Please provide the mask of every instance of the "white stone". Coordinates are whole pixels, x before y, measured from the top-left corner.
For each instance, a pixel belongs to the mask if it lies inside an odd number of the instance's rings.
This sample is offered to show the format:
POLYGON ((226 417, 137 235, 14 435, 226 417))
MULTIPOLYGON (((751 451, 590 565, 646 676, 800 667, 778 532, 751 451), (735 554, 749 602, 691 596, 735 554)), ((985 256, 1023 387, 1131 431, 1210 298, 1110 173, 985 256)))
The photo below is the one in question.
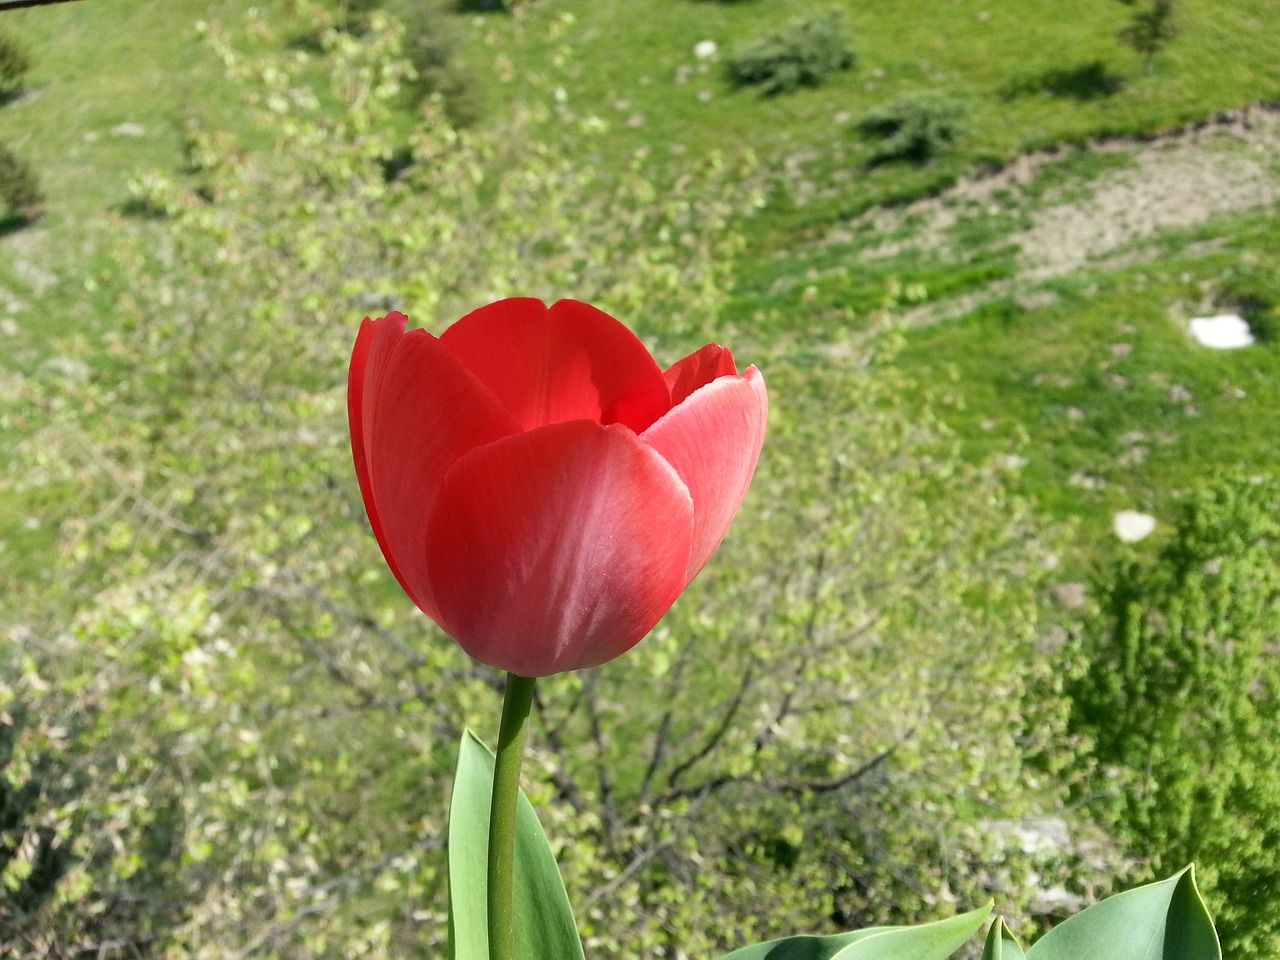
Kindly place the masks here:
POLYGON ((1253 345, 1255 340, 1247 322, 1241 316, 1228 314, 1208 317, 1191 319, 1189 326, 1191 334, 1201 345, 1215 349, 1234 349, 1253 345))
POLYGON ((1126 510, 1115 513, 1113 520, 1113 529, 1116 536, 1124 542, 1132 543, 1140 541, 1152 533, 1156 526, 1157 522, 1155 517, 1149 514, 1126 510))

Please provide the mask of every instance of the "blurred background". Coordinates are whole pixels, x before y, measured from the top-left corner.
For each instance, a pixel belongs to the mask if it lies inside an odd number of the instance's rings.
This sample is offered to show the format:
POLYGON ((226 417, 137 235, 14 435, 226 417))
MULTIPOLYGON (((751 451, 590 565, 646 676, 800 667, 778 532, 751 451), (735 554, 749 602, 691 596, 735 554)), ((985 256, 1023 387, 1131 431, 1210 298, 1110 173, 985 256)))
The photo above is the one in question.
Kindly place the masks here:
POLYGON ((508 295, 585 298, 633 327, 666 365, 712 339, 764 370, 771 393, 770 435, 752 493, 720 553, 649 639, 618 662, 540 684, 525 784, 556 847, 591 957, 699 958, 773 936, 939 918, 992 899, 1024 940, 1103 895, 1195 862, 1230 957, 1263 960, 1280 951, 1280 524, 1276 413, 1280 396, 1280 11, 1272 0, 932 0, 858 4, 833 0, 342 0, 303 2, 84 0, 0 14, 0 955, 17 958, 410 957, 446 949, 443 831, 452 764, 464 724, 494 737, 501 678, 471 662, 398 591, 368 530, 350 462, 345 416, 345 368, 360 318, 399 309, 435 333, 477 305, 508 295))

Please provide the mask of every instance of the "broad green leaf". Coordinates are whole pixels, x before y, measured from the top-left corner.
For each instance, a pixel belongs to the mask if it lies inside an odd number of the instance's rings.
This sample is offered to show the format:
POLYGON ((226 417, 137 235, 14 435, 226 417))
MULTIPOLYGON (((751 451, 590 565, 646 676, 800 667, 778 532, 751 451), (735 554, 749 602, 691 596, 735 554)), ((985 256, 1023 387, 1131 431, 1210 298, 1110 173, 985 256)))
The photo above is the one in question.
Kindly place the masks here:
POLYGON ((1054 928, 1027 951, 1027 960, 1221 960, 1221 950, 1211 919, 1195 884, 1193 865, 1170 878, 1113 896, 1085 910, 1054 928))
POLYGON ((976 933, 989 914, 991 905, 937 922, 911 926, 895 926, 877 927, 828 936, 796 936, 738 949, 721 960, 945 960, 976 933))
MULTIPOLYGON (((487 913, 487 859, 489 816, 494 768, 493 753, 468 730, 462 736, 449 814, 448 860, 449 872, 449 936, 451 960, 488 960, 487 913)), ((518 803, 514 879, 516 942, 520 956, 529 960, 585 960, 566 891, 545 834, 529 801, 521 790, 518 803)))
POLYGON ((997 917, 989 929, 982 960, 1025 960, 1025 954, 1020 945, 1009 930, 1002 917, 997 917))

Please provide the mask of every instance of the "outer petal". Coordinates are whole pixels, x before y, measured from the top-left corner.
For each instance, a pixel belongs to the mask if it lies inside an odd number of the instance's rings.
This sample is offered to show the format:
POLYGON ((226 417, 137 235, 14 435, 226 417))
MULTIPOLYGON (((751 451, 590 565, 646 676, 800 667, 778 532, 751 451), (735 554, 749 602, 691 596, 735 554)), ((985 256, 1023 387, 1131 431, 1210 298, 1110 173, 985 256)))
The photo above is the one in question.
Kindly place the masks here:
POLYGON ((717 344, 709 344, 674 364, 664 373, 671 395, 671 403, 674 408, 700 387, 721 376, 737 376, 737 368, 730 350, 717 344))
POLYGON ((768 411, 767 395, 762 375, 753 365, 740 377, 721 377, 698 389, 641 435, 641 440, 658 452, 673 466, 687 486, 694 501, 694 543, 686 579, 693 580, 723 539, 745 497, 763 445, 768 411))
POLYGON ((524 429, 582 418, 601 423, 622 423, 640 433, 670 407, 669 393, 662 372, 641 341, 621 323, 594 307, 573 300, 562 300, 548 308, 538 299, 518 298, 496 302, 466 315, 442 334, 441 342, 498 397, 524 429))
POLYGON ((432 513, 428 565, 443 627, 477 660, 522 676, 538 676, 599 665, 625 652, 648 633, 685 587, 693 530, 693 502, 676 472, 627 428, 574 420, 508 438, 470 452, 448 472, 432 513))
POLYGON ((434 495, 446 471, 460 457, 473 448, 517 432, 519 428, 506 410, 437 340, 424 330, 404 331, 406 317, 394 313, 362 326, 352 357, 348 389, 348 408, 357 476, 374 532, 393 573, 414 602, 432 618, 439 619, 425 564, 428 516, 434 495))

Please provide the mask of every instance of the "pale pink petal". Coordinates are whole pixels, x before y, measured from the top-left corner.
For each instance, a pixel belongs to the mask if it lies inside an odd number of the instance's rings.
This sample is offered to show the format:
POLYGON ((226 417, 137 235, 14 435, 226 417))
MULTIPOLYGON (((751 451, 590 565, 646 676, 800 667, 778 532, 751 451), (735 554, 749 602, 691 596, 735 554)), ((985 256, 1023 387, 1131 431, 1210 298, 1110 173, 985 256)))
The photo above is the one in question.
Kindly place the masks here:
POLYGON ((676 406, 697 389, 722 376, 737 376, 737 369, 730 349, 713 343, 705 346, 674 364, 664 374, 670 393, 672 407, 676 406))
POLYGON ((669 394, 663 374, 641 341, 621 323, 594 307, 573 300, 561 300, 549 308, 534 298, 515 298, 492 303, 465 316, 442 333, 441 342, 498 397, 525 430, 553 423, 585 418, 600 423, 623 423, 639 433, 669 408, 669 394))
POLYGON ((673 466, 689 490, 694 502, 694 540, 687 580, 692 580, 718 547, 745 497, 763 445, 768 411, 768 400, 763 378, 754 365, 741 377, 719 377, 697 390, 641 435, 641 439, 673 466))
POLYGON ((524 676, 540 676, 599 665, 625 652, 648 633, 684 589, 693 529, 693 506, 686 489, 672 468, 628 429, 579 420, 545 427, 479 448, 462 458, 447 474, 432 513, 428 563, 442 626, 475 660, 524 676))
POLYGON ((518 432, 518 426, 500 403, 431 335, 423 330, 404 331, 405 317, 394 314, 363 326, 353 356, 349 387, 349 411, 358 478, 375 534, 393 573, 414 602, 433 618, 438 613, 426 569, 427 520, 433 499, 445 473, 458 458, 475 447, 518 432))

